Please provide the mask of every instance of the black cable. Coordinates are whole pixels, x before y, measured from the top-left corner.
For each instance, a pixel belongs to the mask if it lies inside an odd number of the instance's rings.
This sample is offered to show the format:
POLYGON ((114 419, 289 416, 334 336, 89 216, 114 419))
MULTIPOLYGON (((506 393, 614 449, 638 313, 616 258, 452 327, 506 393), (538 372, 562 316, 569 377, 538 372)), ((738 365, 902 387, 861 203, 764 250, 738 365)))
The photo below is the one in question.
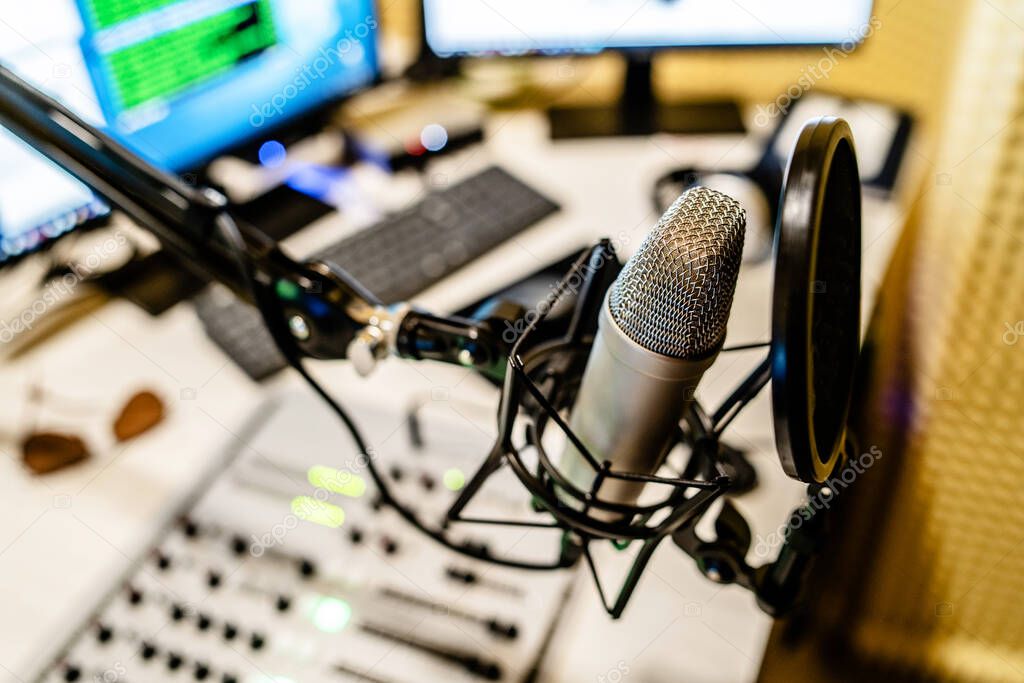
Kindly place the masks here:
POLYGON ((406 521, 419 531, 446 547, 469 557, 513 568, 531 570, 549 570, 563 568, 562 563, 539 564, 495 557, 483 546, 476 544, 458 544, 448 539, 445 534, 424 524, 411 509, 400 503, 392 494, 388 485, 374 463, 366 443, 355 421, 339 402, 314 378, 303 364, 302 355, 284 321, 284 312, 270 285, 261 280, 247 256, 247 247, 239 229, 230 215, 222 211, 215 220, 216 229, 228 247, 261 316, 277 347, 288 363, 329 407, 344 424, 360 453, 364 456, 368 470, 380 492, 381 502, 390 506, 406 521))
POLYGON ((332 409, 346 426, 359 452, 367 457, 368 466, 373 474, 373 465, 369 458, 368 448, 360 430, 351 416, 311 375, 302 362, 298 351, 290 334, 283 330, 282 311, 278 306, 275 311, 270 302, 277 301, 261 283, 253 270, 251 262, 244 256, 247 252, 244 240, 234 221, 227 213, 220 215, 216 222, 218 230, 231 249, 243 278, 248 287, 266 326, 273 336, 276 345, 289 364, 332 409))

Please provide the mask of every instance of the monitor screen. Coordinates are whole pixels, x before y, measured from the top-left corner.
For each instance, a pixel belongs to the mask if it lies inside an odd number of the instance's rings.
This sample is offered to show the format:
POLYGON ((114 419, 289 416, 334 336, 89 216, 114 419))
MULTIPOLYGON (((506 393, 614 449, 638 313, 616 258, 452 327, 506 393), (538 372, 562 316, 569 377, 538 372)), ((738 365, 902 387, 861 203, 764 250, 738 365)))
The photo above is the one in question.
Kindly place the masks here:
MULTIPOLYGON (((193 168, 246 141, 267 135, 270 129, 373 82, 377 76, 376 17, 372 0, 7 0, 0 0, 0 61, 157 165, 175 172, 193 168)), ((70 219, 104 209, 85 188, 7 132, 0 130, 0 261, 36 246, 52 233, 67 231, 70 219)))
POLYGON ((108 214, 108 207, 93 195, 87 187, 62 170, 7 130, 0 128, 0 264, 35 250, 90 220, 108 214))
POLYGON ((814 0, 746 0, 742 3, 723 0, 517 0, 424 0, 426 38, 432 50, 441 56, 464 55, 597 52, 609 48, 628 49, 691 47, 832 44, 861 41, 870 19, 872 0, 846 0, 824 3, 814 0))
MULTIPOLYGON (((83 185, 6 129, 0 128, 0 264, 32 251, 92 218, 107 213, 107 208, 83 185)), ((28 3, 17 0, 0 0, 0 61, 92 120, 98 120, 99 110, 89 83, 72 77, 84 72, 81 55, 76 43, 78 16, 70 0, 41 0, 28 3)))

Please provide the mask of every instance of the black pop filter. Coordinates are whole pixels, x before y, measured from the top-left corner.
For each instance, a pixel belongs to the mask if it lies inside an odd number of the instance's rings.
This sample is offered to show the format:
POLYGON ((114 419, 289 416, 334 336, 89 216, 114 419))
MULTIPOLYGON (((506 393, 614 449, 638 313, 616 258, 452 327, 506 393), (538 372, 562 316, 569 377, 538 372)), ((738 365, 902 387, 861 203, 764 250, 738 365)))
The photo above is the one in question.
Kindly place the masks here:
POLYGON ((790 477, 806 482, 824 482, 834 471, 841 458, 859 348, 860 317, 861 221, 860 183, 853 139, 848 123, 840 119, 825 117, 808 121, 797 140, 785 178, 776 233, 771 358, 773 412, 777 450, 784 470, 790 477))

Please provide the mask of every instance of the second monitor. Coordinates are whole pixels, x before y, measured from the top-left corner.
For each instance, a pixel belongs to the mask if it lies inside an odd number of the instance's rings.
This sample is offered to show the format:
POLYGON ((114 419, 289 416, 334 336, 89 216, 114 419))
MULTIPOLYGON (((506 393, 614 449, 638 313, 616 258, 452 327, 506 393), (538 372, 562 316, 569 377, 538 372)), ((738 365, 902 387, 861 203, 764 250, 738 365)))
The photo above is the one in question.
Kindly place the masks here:
MULTIPOLYGON (((377 20, 372 0, 59 0, 0 0, 0 62, 159 166, 179 173, 199 168, 214 158, 251 141, 263 140, 336 99, 373 83, 378 75, 376 44, 377 20)), ((61 235, 106 212, 106 207, 84 186, 4 130, 0 128, 0 265, 45 246, 61 235)))
POLYGON ((872 11, 872 0, 844 0, 824 5, 813 0, 746 0, 742 3, 715 0, 563 0, 553 3, 547 0, 424 0, 424 26, 427 45, 439 57, 545 54, 590 54, 612 49, 627 54, 627 68, 621 101, 617 108, 576 108, 551 111, 554 137, 576 134, 646 134, 660 130, 671 132, 730 132, 728 128, 743 130, 737 108, 726 103, 693 107, 667 107, 656 104, 651 81, 650 52, 666 49, 857 44, 864 36, 872 11))

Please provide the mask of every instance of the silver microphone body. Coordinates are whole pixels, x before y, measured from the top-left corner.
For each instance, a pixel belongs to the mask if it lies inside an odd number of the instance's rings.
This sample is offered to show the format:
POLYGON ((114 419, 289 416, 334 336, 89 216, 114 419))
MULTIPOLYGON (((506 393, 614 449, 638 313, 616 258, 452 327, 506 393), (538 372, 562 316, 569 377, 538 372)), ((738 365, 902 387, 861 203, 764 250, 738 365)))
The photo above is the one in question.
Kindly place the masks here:
MULTIPOLYGON (((610 288, 599 319, 598 330, 568 424, 599 465, 609 461, 612 471, 648 475, 658 471, 701 379, 721 350, 742 255, 745 218, 742 208, 731 198, 706 188, 694 188, 679 198, 659 221, 610 288)), ((577 488, 589 493, 597 473, 570 441, 559 463, 560 472, 577 488)), ((596 492, 599 501, 634 506, 646 484, 608 477, 596 492)), ((593 510, 594 518, 610 520, 622 517, 608 511, 593 510)), ((579 504, 562 492, 563 501, 579 504)))
MULTIPOLYGON (((615 471, 653 475, 659 467, 680 418, 685 412, 703 375, 717 358, 718 352, 699 360, 674 359, 649 351, 625 335, 613 319, 606 299, 599 322, 598 331, 569 426, 599 463, 609 461, 615 471)), ((570 442, 561 462, 562 471, 572 484, 585 491, 589 490, 597 473, 570 442)), ((631 504, 636 502, 644 486, 642 482, 607 479, 600 488, 599 497, 608 502, 631 504)))

